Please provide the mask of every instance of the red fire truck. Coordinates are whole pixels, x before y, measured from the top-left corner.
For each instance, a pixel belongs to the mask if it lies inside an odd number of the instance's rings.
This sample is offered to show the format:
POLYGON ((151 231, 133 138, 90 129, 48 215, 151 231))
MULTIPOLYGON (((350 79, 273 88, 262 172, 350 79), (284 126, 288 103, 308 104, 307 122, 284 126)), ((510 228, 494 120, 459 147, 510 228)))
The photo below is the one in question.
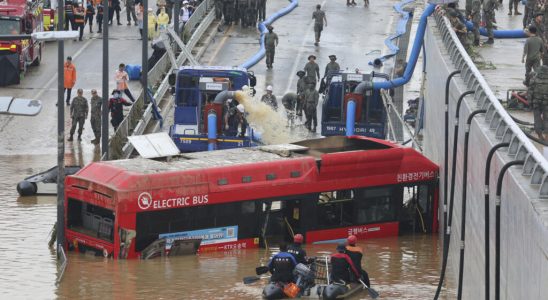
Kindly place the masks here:
MULTIPOLYGON (((19 83, 21 75, 24 74, 28 66, 33 65, 39 65, 41 60, 41 52, 45 42, 35 41, 30 39, 22 40, 0 41, 0 68, 3 72, 0 76, 0 86, 19 83)), ((43 2, 38 0, 33 1, 19 0, 0 0, 0 35, 10 35, 29 34, 44 31, 43 24, 43 2)))
POLYGON ((395 236, 404 231, 437 232, 438 183, 438 167, 415 150, 399 146, 383 140, 358 136, 333 136, 323 139, 309 140, 291 144, 232 149, 185 154, 165 162, 141 158, 91 163, 74 175, 67 177, 65 188, 65 225, 66 245, 69 249, 117 258, 149 257, 150 246, 165 238, 166 251, 170 242, 201 239, 200 251, 224 251, 234 249, 247 249, 291 239, 292 234, 303 233, 306 244, 344 238, 351 234, 364 238, 395 236))

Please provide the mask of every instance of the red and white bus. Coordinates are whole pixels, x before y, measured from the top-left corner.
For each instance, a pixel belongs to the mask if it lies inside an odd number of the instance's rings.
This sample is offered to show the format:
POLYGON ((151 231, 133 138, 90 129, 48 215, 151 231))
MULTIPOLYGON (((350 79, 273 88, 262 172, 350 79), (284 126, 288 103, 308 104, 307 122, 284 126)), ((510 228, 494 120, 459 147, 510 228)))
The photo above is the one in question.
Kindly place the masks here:
POLYGON ((438 179, 438 167, 418 152, 383 140, 358 136, 348 137, 334 136, 288 144, 184 154, 165 162, 141 158, 91 163, 74 175, 66 177, 65 224, 67 247, 79 251, 91 251, 116 258, 135 258, 144 256, 142 252, 153 243, 162 238, 169 240, 202 238, 199 252, 251 248, 290 239, 293 233, 302 233, 308 243, 344 238, 351 234, 364 238, 394 236, 406 228, 428 232, 437 231, 438 179))

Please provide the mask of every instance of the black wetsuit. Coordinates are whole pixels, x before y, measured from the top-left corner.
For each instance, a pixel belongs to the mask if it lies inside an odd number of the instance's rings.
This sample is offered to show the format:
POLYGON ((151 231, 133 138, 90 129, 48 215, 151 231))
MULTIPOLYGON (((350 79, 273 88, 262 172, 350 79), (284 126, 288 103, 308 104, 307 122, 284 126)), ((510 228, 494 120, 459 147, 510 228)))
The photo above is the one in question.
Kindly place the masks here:
POLYGON ((271 279, 272 282, 283 282, 285 283, 294 281, 293 271, 297 263, 293 255, 287 252, 280 252, 272 257, 268 265, 270 273, 272 274, 271 279))
POLYGON ((359 277, 359 273, 351 259, 347 254, 343 253, 337 253, 332 255, 331 256, 332 271, 331 276, 332 281, 340 282, 341 280, 347 283, 355 281, 355 277, 359 277))
POLYGON ((370 282, 368 274, 362 267, 361 265, 361 261, 363 256, 361 248, 352 246, 347 246, 346 249, 346 253, 351 259, 355 266, 357 270, 361 275, 361 279, 365 282, 367 286, 370 286, 370 282))
POLYGON ((295 259, 297 262, 298 263, 306 264, 306 251, 303 249, 302 248, 300 244, 294 243, 296 244, 289 245, 288 248, 287 252, 293 255, 295 259))

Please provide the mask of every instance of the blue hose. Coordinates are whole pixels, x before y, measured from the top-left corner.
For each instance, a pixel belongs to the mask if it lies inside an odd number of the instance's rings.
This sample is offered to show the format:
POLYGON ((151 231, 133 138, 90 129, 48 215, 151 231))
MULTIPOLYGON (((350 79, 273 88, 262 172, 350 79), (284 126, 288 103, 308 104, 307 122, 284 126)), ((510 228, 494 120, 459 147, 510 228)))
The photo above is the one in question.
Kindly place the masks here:
POLYGON ((208 125, 208 151, 211 151, 216 150, 217 130, 217 116, 215 112, 214 111, 208 113, 208 119, 207 117, 208 125))
POLYGON ((390 89, 396 87, 401 86, 405 84, 410 80, 423 44, 424 36, 426 30, 427 18, 434 12, 436 5, 434 4, 428 4, 421 16, 418 26, 415 38, 408 63, 402 77, 397 78, 390 81, 378 82, 373 82, 373 89, 377 90, 382 89, 390 89))
MULTIPOLYGON (((527 37, 523 30, 518 29, 516 30, 493 30, 493 34, 494 38, 504 39, 507 38, 527 38, 527 37)), ((469 31, 473 30, 473 24, 470 20, 465 22, 467 28, 469 31)), ((484 27, 480 27, 480 34, 484 36, 487 36, 487 31, 484 27)))
POLYGON ((354 99, 350 99, 347 103, 347 107, 346 128, 346 136, 353 136, 354 134, 355 120, 356 107, 356 103, 354 99))
MULTIPOLYGON (((390 49, 390 53, 380 57, 376 58, 383 62, 392 57, 396 55, 399 51, 399 47, 396 46, 392 41, 406 33, 406 29, 407 23, 411 14, 408 12, 403 10, 403 7, 408 4, 416 0, 403 0, 403 1, 394 5, 393 7, 395 11, 401 14, 401 17, 396 28, 396 32, 392 35, 385 39, 385 45, 390 49)), ((373 61, 371 61, 367 64, 373 65, 373 61)))
POLYGON ((260 40, 260 48, 258 52, 246 61, 239 66, 239 67, 243 68, 248 69, 257 64, 265 55, 264 36, 267 31, 266 25, 271 25, 274 21, 290 12, 298 6, 298 0, 291 0, 290 4, 284 8, 276 12, 271 16, 267 19, 259 24, 258 28, 261 33, 260 40))

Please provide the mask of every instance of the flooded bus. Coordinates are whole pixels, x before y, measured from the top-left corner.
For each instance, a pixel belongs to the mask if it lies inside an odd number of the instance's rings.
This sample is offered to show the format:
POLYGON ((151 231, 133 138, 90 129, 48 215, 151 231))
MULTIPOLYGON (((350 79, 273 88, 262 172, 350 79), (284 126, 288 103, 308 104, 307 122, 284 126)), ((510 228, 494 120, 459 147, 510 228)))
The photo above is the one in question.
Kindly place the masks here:
POLYGON ((342 238, 352 234, 365 239, 392 236, 404 231, 435 232, 437 228, 438 182, 438 167, 418 152, 383 140, 359 136, 346 137, 333 136, 289 144, 230 149, 186 154, 161 161, 141 158, 91 163, 74 175, 67 177, 65 189, 65 214, 66 246, 71 250, 83 252, 93 251, 97 254, 117 258, 132 258, 147 257, 151 246, 165 240, 165 252, 169 254, 169 245, 175 241, 201 238, 199 252, 254 248, 290 240, 294 233, 303 233, 307 244, 342 238))

